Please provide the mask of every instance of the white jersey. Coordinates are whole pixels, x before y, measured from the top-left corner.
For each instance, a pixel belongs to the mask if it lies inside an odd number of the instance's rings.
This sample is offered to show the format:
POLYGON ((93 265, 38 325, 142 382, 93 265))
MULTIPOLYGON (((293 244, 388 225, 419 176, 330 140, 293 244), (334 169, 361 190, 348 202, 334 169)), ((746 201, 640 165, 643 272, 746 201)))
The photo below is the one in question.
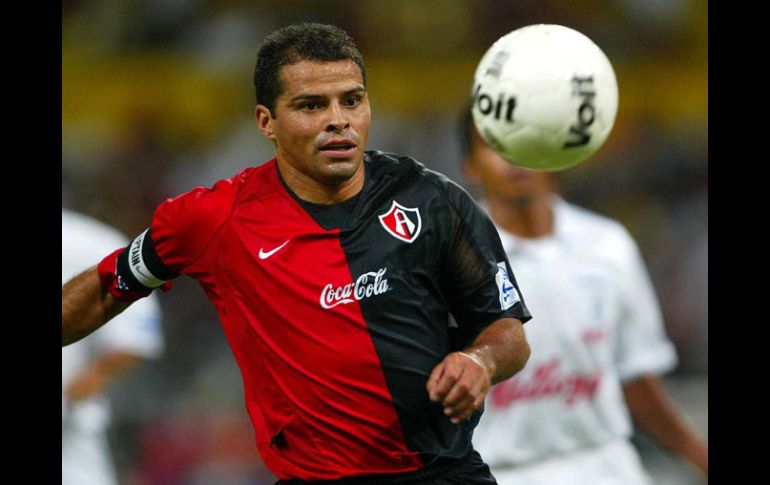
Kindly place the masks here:
MULTIPOLYGON (((101 354, 115 350, 130 352, 144 358, 157 358, 163 350, 163 338, 159 320, 160 311, 156 295, 151 295, 132 304, 129 308, 89 336, 75 343, 62 348, 62 484, 99 485, 116 483, 105 433, 109 420, 109 409, 106 396, 97 396, 90 399, 71 403, 66 400, 64 391, 73 378, 85 369, 93 359, 101 354)), ((118 231, 84 215, 62 209, 62 283, 84 270, 98 263, 104 256, 128 243, 127 239, 118 231)))
POLYGON ((484 413, 474 433, 473 442, 501 484, 548 483, 554 484, 645 483, 646 479, 636 453, 629 443, 632 426, 622 390, 622 381, 648 374, 660 374, 672 369, 677 363, 675 350, 665 333, 660 308, 650 279, 636 244, 625 228, 617 222, 567 203, 556 196, 554 208, 554 232, 546 237, 534 239, 519 238, 498 228, 502 242, 533 318, 524 328, 532 352, 526 367, 514 377, 493 387, 486 401, 484 413), (539 476, 545 480, 532 482, 534 476, 539 476), (595 465, 603 460, 606 466, 595 465))

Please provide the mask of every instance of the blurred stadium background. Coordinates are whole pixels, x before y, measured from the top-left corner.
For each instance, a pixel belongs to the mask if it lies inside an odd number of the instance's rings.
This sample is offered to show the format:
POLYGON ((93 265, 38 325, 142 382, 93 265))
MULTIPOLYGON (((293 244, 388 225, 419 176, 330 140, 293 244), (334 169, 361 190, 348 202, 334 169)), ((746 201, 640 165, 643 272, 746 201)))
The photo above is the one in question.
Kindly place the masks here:
MULTIPOLYGON (((548 0, 497 1, 493 0, 322 0, 262 1, 230 0, 62 0, 62 204, 111 223, 132 237, 147 227, 153 208, 165 198, 232 175, 243 167, 264 162, 271 156, 271 146, 259 136, 254 122, 252 74, 257 50, 265 34, 290 22, 309 20, 334 23, 349 31, 359 44, 367 63, 373 119, 369 148, 407 153, 460 182, 457 114, 468 98, 476 63, 495 39, 514 29, 531 23, 558 23, 577 29, 592 38, 612 60, 619 81, 620 105, 616 125, 606 145, 589 161, 558 176, 566 198, 623 221, 637 239, 648 264, 664 310, 668 332, 677 347, 681 365, 664 382, 689 419, 706 438, 708 430, 708 79, 708 5, 706 0, 587 0, 580 2, 548 0)), ((162 298, 167 346, 166 356, 113 387, 114 423, 110 436, 123 484, 257 485, 274 483, 270 474, 261 466, 244 406, 240 375, 212 308, 195 282, 183 278, 162 298)), ((699 483, 698 475, 641 435, 635 438, 657 483, 665 485, 699 483)))

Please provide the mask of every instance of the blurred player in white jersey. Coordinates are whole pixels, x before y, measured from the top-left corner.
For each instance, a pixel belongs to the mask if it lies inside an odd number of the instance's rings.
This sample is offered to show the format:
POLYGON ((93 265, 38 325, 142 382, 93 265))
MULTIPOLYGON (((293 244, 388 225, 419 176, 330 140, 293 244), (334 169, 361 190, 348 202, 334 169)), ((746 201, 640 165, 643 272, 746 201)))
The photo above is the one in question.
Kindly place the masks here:
MULTIPOLYGON (((144 360, 157 358, 163 350, 163 338, 160 323, 160 311, 156 296, 151 296, 131 306, 92 337, 62 348, 62 485, 101 485, 116 484, 117 480, 106 435, 110 414, 106 393, 107 388, 114 379, 134 368, 144 360)), ((127 244, 127 239, 118 231, 82 214, 62 209, 62 284, 85 267, 96 264, 103 254, 118 246, 127 244)))
POLYGON ((527 303, 535 318, 524 329, 531 346, 531 359, 519 374, 494 386, 486 400, 485 412, 473 436, 474 447, 484 456, 500 485, 637 485, 652 483, 630 441, 632 421, 659 443, 694 466, 707 476, 707 448, 673 406, 657 377, 677 366, 676 351, 666 336, 658 301, 635 241, 620 223, 568 203, 554 193, 549 174, 514 167, 498 156, 479 136, 468 112, 463 119, 465 156, 463 167, 466 178, 482 187, 485 207, 497 227, 506 252, 519 281, 527 290, 527 303))

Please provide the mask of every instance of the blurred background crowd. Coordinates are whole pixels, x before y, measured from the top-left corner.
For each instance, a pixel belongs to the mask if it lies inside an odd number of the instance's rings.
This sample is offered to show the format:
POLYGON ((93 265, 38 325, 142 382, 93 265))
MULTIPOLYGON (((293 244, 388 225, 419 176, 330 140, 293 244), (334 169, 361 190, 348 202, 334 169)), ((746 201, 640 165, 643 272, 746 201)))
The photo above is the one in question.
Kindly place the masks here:
MULTIPOLYGON (((601 47, 613 63, 619 83, 620 101, 616 125, 605 146, 590 160, 557 176, 565 198, 622 221, 638 241, 658 292, 670 338, 676 345, 681 365, 664 381, 698 431, 707 437, 708 251, 708 5, 706 0, 589 0, 578 2, 550 0, 290 0, 62 0, 62 204, 108 222, 133 238, 148 226, 153 208, 166 198, 235 174, 241 168, 263 163, 272 156, 272 146, 260 136, 255 126, 252 76, 258 47, 266 34, 289 23, 308 20, 333 23, 349 31, 360 47, 366 61, 373 120, 369 148, 408 154, 464 184, 459 168, 458 116, 469 97, 474 70, 483 53, 496 39, 515 28, 534 23, 557 23, 582 31, 601 47)), ((258 485, 274 482, 261 465, 244 405, 241 379, 213 309, 196 283, 183 277, 161 298, 166 354, 113 387, 113 426, 110 437, 123 484, 258 485)), ((641 437, 636 438, 648 466, 660 484, 688 483, 689 471, 641 437)))

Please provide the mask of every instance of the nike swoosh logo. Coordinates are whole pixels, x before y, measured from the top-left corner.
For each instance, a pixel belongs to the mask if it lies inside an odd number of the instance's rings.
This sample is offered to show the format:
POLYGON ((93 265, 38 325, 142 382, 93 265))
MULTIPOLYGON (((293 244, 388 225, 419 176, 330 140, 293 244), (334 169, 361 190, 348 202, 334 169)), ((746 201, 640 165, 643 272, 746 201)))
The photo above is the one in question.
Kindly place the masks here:
POLYGON ((281 249, 291 240, 287 240, 282 244, 274 249, 267 252, 265 252, 261 247, 259 253, 259 258, 263 260, 268 258, 281 249))

